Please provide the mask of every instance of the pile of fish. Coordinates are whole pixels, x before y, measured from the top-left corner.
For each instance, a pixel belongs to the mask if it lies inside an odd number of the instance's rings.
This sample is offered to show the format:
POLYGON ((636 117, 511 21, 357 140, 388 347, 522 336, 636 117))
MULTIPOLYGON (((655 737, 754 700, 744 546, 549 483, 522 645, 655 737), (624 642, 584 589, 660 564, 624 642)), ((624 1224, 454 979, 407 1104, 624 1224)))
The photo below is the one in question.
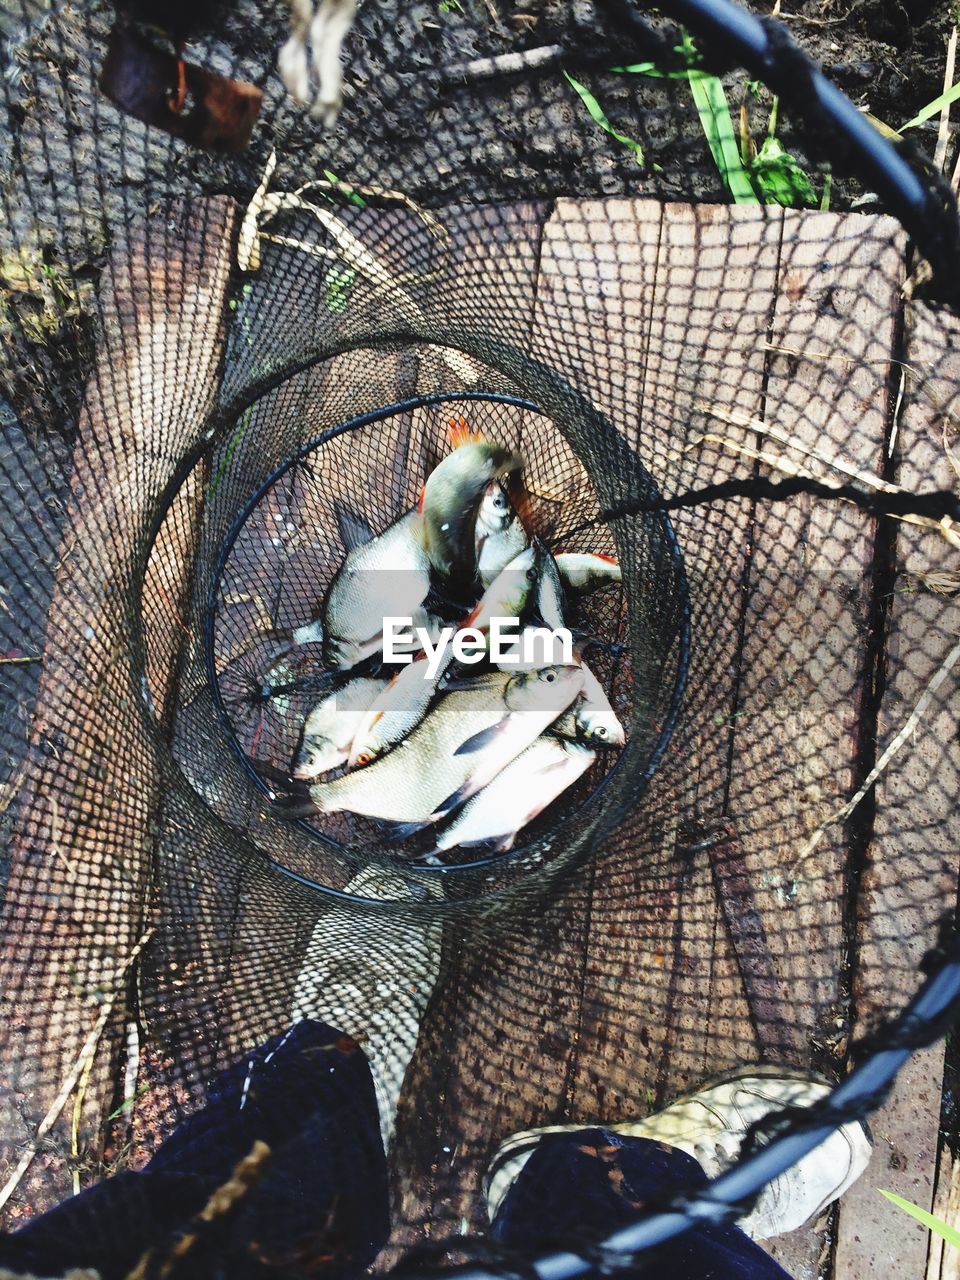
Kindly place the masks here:
POLYGON ((429 474, 418 503, 377 536, 357 515, 337 511, 347 553, 327 591, 319 616, 288 635, 290 645, 323 644, 326 693, 305 718, 289 785, 294 794, 276 802, 297 817, 345 811, 379 821, 395 841, 436 826, 434 850, 480 845, 509 850, 519 832, 592 766, 600 749, 623 746, 625 733, 595 673, 583 662, 581 641, 561 659, 536 657, 542 646, 524 644, 532 627, 551 632, 567 626, 568 611, 578 595, 620 580, 620 568, 609 556, 550 552, 524 521, 523 459, 508 448, 475 434, 462 419, 451 423, 451 453, 429 474), (494 642, 499 619, 519 619, 518 656, 502 655, 494 642), (452 637, 470 627, 474 661, 457 660, 452 637), (385 654, 385 624, 389 618, 411 619, 410 628, 399 628, 385 654))

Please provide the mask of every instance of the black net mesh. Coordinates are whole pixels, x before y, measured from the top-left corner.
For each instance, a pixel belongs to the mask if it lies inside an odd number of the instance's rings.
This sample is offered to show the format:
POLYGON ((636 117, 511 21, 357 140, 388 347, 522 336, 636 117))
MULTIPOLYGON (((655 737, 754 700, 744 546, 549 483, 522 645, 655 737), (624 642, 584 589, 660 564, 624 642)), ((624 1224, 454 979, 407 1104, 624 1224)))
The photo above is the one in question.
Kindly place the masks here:
MULTIPOLYGON (((629 6, 531 6, 526 18, 478 1, 362 5, 345 46, 345 104, 332 132, 291 101, 276 71, 288 11, 251 0, 191 15, 188 63, 254 85, 264 96, 248 147, 232 154, 197 146, 124 113, 97 86, 115 24, 176 60, 136 5, 21 3, 4 10, 0 334, 2 565, 0 587, 0 804, 4 1015, 0 1116, 9 1229, 101 1176, 139 1167, 205 1099, 215 1073, 306 1015, 358 1038, 375 1066, 385 1115, 400 1102, 389 1150, 394 1234, 384 1267, 423 1241, 485 1232, 480 1175, 499 1140, 530 1125, 639 1119, 720 1070, 761 1060, 843 1075, 852 1043, 913 994, 920 960, 956 902, 957 525, 939 515, 879 516, 870 502, 956 488, 957 318, 923 293, 902 223, 878 206, 856 146, 811 109, 806 69, 787 58, 769 70, 780 96, 773 136, 794 158, 792 207, 731 198, 707 145, 691 80, 610 67, 684 68, 680 30, 643 28, 629 6), (535 526, 551 549, 615 555, 624 580, 581 600, 575 624, 595 642, 590 659, 628 733, 502 854, 465 848, 431 861, 429 835, 398 845, 372 823, 336 814, 292 822, 270 804, 277 775, 287 771, 325 663, 318 645, 279 649, 272 634, 308 625, 345 551, 335 511, 346 502, 379 532, 412 506, 458 417, 524 455, 535 526), (755 483, 797 477, 853 486, 861 503, 805 492, 774 502, 755 483), (743 481, 735 495, 663 509, 664 501, 725 481, 743 481)), ((768 136, 772 97, 729 50, 696 37, 720 71, 744 154, 768 136)), ((927 165, 911 231, 936 266, 931 297, 950 293, 952 213, 927 165)), ((935 1149, 941 1067, 922 1076, 935 1149)))

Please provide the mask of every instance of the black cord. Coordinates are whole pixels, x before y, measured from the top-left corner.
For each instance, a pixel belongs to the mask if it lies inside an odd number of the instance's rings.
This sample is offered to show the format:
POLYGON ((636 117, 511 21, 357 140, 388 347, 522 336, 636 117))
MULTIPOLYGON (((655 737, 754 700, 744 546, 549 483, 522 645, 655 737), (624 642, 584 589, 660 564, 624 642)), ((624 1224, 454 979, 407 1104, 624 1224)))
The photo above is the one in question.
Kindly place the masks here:
POLYGON ((604 509, 595 517, 564 532, 567 538, 615 520, 647 513, 663 512, 741 498, 778 502, 805 494, 824 499, 850 501, 869 514, 879 516, 918 515, 938 522, 946 518, 960 521, 960 497, 950 491, 934 490, 918 494, 903 492, 869 492, 848 484, 828 485, 812 478, 794 476, 775 481, 764 476, 726 481, 683 492, 670 498, 640 499, 604 509))

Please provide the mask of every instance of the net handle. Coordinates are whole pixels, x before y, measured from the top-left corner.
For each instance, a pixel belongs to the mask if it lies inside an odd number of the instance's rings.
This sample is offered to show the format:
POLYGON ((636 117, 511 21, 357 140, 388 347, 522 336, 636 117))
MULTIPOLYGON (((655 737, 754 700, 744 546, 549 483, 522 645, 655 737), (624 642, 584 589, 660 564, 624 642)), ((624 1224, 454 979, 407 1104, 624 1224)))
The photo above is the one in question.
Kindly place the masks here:
MULTIPOLYGON (((768 18, 760 19, 730 0, 665 0, 660 10, 690 29, 708 51, 713 46, 781 96, 814 133, 833 132, 848 143, 846 167, 879 196, 887 209, 896 216, 934 270, 936 296, 956 307, 960 302, 960 222, 955 194, 932 167, 922 173, 908 160, 907 144, 893 145, 796 44, 784 24, 768 18)), ((648 29, 635 0, 612 0, 622 16, 643 33, 648 29)))

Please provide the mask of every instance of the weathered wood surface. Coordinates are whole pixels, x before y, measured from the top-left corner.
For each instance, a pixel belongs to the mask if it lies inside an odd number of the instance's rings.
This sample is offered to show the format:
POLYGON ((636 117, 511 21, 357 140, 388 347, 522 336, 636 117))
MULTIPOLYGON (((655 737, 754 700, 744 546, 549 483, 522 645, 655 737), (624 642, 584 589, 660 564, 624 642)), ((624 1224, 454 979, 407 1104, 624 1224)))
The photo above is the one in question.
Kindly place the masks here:
MULTIPOLYGON (((684 744, 694 758, 683 790, 671 791, 669 762, 650 795, 646 837, 636 836, 632 856, 602 861, 567 907, 547 959, 501 967, 497 1018, 509 1023, 511 1010, 562 997, 577 1034, 547 1037, 520 1084, 486 1108, 487 1144, 532 1122, 614 1120, 653 1109, 723 1067, 763 1057, 808 1066, 840 1065, 848 1031, 838 978, 852 946, 842 920, 848 842, 833 831, 818 852, 815 874, 797 888, 786 874, 803 839, 853 789, 868 678, 873 530, 870 521, 843 507, 804 501, 755 511, 745 502, 677 517, 694 591, 744 596, 741 618, 703 615, 700 633, 714 676, 693 715, 703 727, 684 744), (846 592, 831 574, 841 560, 851 576, 846 592), (543 1097, 533 1117, 526 1081, 543 1097), (583 949, 582 985, 571 984, 583 949)), ((612 201, 596 208, 559 201, 544 229, 534 328, 534 354, 550 360, 551 330, 582 306, 585 347, 592 327, 605 333, 604 349, 581 385, 675 489, 752 471, 751 459, 715 437, 785 457, 823 475, 825 468, 723 418, 759 418, 868 471, 881 468, 903 246, 889 220, 785 215, 763 220, 739 210, 706 210, 612 201), (691 448, 669 460, 661 457, 644 421, 667 417, 691 448)), ((428 1037, 412 1095, 430 1080, 437 1100, 431 1111, 426 1200, 413 1187, 401 1208, 410 1239, 428 1215, 435 1236, 481 1221, 471 1194, 484 1144, 473 1110, 482 1100, 455 1064, 499 1061, 515 1047, 491 1044, 481 1005, 461 1019, 443 1068, 428 1037)), ((823 1221, 770 1247, 799 1278, 816 1276, 828 1249, 823 1221)), ((440 998, 438 1017, 473 1007, 462 986, 440 998)), ((934 1159, 920 1155, 930 1177, 934 1159)))
MULTIPOLYGON (((801 497, 787 504, 759 503, 752 517, 751 553, 744 582, 743 635, 733 733, 729 810, 775 983, 758 1052, 772 1061, 829 1071, 841 1068, 848 1030, 841 981, 849 945, 844 926, 847 863, 853 854, 848 833, 832 828, 802 869, 794 867, 802 843, 856 787, 860 724, 870 679, 873 523, 845 505, 801 497)), ((880 474, 888 409, 887 389, 896 328, 903 247, 890 220, 786 213, 768 355, 763 421, 803 446, 819 448, 871 473, 880 474)), ((813 1228, 776 1243, 774 1252, 798 1280, 815 1280, 825 1236, 813 1228)), ((801 453, 717 421, 713 431, 823 476, 825 469, 801 453)))
MULTIPOLYGON (((93 1056, 81 1114, 80 1151, 96 1153, 102 1120, 114 1086, 117 1053, 123 1043, 128 959, 149 924, 144 908, 151 853, 151 814, 158 802, 137 707, 144 706, 123 662, 131 628, 120 607, 131 587, 135 534, 157 497, 177 445, 174 433, 180 421, 198 419, 214 393, 233 216, 232 201, 219 198, 175 207, 132 230, 129 242, 117 247, 105 273, 102 344, 81 412, 68 507, 69 517, 44 643, 44 663, 29 753, 15 811, 9 883, 3 910, 0 988, 19 993, 15 1007, 6 1010, 0 1047, 3 1065, 2 1176, 9 1174, 93 1032, 106 990, 115 1003, 93 1056)), ((70 1101, 24 1179, 7 1213, 14 1221, 23 1203, 35 1212, 70 1190, 70 1101)), ((183 565, 159 570, 176 595, 181 591, 183 565)))
MULTIPOLYGON (((870 633, 875 547, 871 522, 848 506, 801 499, 777 506, 740 500, 675 514, 694 601, 693 677, 685 718, 639 817, 624 829, 616 848, 515 936, 447 931, 444 978, 428 1011, 401 1104, 391 1165, 395 1231, 380 1271, 416 1242, 485 1226, 478 1183, 498 1140, 531 1124, 622 1120, 651 1112, 720 1069, 760 1059, 840 1068, 850 1029, 842 969, 852 965, 854 1034, 911 994, 941 903, 956 900, 957 705, 946 699, 877 787, 879 813, 852 919, 845 890, 855 837, 832 827, 808 862, 793 868, 801 843, 857 786, 874 662, 883 658, 870 633)), ((526 205, 450 218, 463 239, 451 263, 411 215, 368 213, 356 228, 394 270, 443 268, 414 291, 438 322, 468 329, 502 297, 498 336, 565 370, 623 433, 668 493, 754 471, 753 449, 824 476, 829 470, 757 429, 763 423, 870 472, 879 471, 889 416, 890 361, 895 352, 902 243, 886 219, 615 201, 526 205)), ((259 595, 266 618, 286 626, 305 621, 312 567, 336 551, 315 538, 333 527, 334 497, 370 515, 411 501, 442 443, 448 414, 442 405, 395 418, 368 475, 351 475, 349 439, 326 448, 314 474, 292 471, 252 522, 231 591, 259 595)), ((858 1280, 869 1271, 922 1274, 926 1234, 876 1196, 879 1185, 951 1211, 959 1179, 945 1150, 935 1188, 941 1052, 917 1057, 874 1127, 879 1154, 838 1213, 832 1280, 858 1280)), ((274 916, 259 907, 270 875, 256 864, 229 877, 230 936, 202 989, 218 993, 228 1034, 212 1051, 222 1062, 276 1029, 296 971, 279 971, 261 944, 274 916)), ((894 733, 939 664, 957 607, 916 584, 922 564, 939 564, 928 535, 902 527, 889 621, 879 747, 894 733)), ((344 354, 275 393, 296 396, 312 430, 414 393, 464 387, 463 368, 433 347, 344 354)), ((938 440, 942 423, 909 382, 900 422, 901 482, 956 483, 938 440)), ((959 334, 919 308, 908 330, 906 364, 921 371, 941 406, 957 395, 959 334)), ((819 1275, 830 1239, 823 1222, 769 1246, 797 1280, 819 1275)), ((569 467, 556 476, 533 415, 504 413, 502 422, 531 455, 542 489, 568 482, 569 467)), ((293 957, 304 952, 313 920, 306 899, 274 943, 293 957)), ((951 1258, 931 1250, 928 1280, 954 1277, 951 1258)), ((133 945, 134 925, 115 921, 118 944, 133 945)), ((310 345, 292 313, 283 320, 298 344, 310 345)), ((270 332, 260 315, 249 336, 270 332)), ((224 871, 213 847, 202 856, 224 871)))
MULTIPOLYGON (((899 750, 876 784, 877 815, 863 873, 857 916, 857 964, 853 994, 857 1033, 868 1032, 886 1012, 901 1006, 916 990, 920 958, 935 941, 940 918, 955 911, 960 841, 960 746, 957 739, 960 705, 956 667, 911 737, 899 750)), ((875 1274, 924 1275, 929 1235, 879 1195, 877 1188, 888 1188, 930 1211, 934 1200, 943 1059, 943 1042, 917 1055, 903 1069, 891 1099, 871 1121, 876 1146, 871 1166, 840 1204, 836 1276, 875 1274)), ((960 635, 960 603, 931 589, 930 573, 957 573, 960 555, 936 533, 899 523, 885 651, 886 680, 877 733, 879 754, 904 724, 960 635)), ((904 487, 957 489, 958 479, 943 445, 955 446, 960 405, 960 322, 918 303, 906 308, 905 386, 897 437, 897 479, 904 487)), ((953 1226, 958 1224, 953 1168, 949 1151, 943 1151, 935 1199, 953 1226)), ((949 1248, 943 1255, 944 1277, 956 1267, 957 1253, 949 1248)), ((931 1277, 940 1277, 939 1247, 931 1247, 931 1277)))

